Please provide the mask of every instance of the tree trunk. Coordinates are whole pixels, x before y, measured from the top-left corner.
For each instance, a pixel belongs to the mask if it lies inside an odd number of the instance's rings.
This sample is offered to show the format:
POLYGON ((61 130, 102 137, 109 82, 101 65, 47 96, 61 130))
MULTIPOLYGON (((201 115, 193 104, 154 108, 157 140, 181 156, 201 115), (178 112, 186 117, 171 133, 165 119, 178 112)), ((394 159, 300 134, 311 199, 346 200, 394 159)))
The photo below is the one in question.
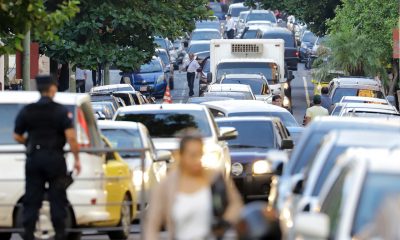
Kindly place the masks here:
POLYGON ((6 54, 4 56, 4 86, 5 90, 6 88, 8 89, 10 85, 9 80, 8 74, 9 70, 9 56, 10 55, 6 54))
POLYGON ((394 60, 392 63, 392 74, 393 76, 389 84, 389 88, 388 95, 389 95, 393 96, 395 92, 396 85, 398 84, 399 78, 399 64, 398 60, 394 60))
MULTIPOLYGON (((72 86, 69 79, 69 65, 67 64, 62 64, 62 66, 60 70, 59 77, 59 91, 65 91, 72 88, 72 86)), ((58 72, 58 67, 57 70, 58 72)))

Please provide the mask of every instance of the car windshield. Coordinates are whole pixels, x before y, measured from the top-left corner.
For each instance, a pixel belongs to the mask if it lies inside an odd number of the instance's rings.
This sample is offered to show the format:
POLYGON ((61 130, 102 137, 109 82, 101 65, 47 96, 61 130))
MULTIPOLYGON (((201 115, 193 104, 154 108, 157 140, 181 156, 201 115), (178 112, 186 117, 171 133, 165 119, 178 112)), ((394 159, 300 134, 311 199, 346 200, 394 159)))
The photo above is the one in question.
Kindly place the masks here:
POLYGON ((168 49, 167 42, 165 39, 159 38, 155 38, 154 41, 154 43, 158 46, 163 49, 168 49))
MULTIPOLYGON (((25 105, 26 104, 19 104, 13 103, 11 104, 0 104, 0 145, 6 145, 17 144, 14 139, 13 136, 14 130, 15 120, 19 112, 25 105)), ((75 106, 69 105, 65 105, 70 112, 74 114, 76 114, 74 110, 75 106)))
POLYGON ((247 7, 233 7, 235 8, 231 8, 230 15, 231 13, 232 17, 237 17, 239 16, 241 12, 249 10, 249 8, 247 7))
POLYGON ((146 73, 159 72, 163 72, 162 67, 159 61, 155 59, 148 63, 141 65, 140 69, 140 73, 146 73))
POLYGON ((270 21, 272 23, 276 23, 276 19, 273 13, 271 12, 269 13, 251 13, 247 15, 247 17, 246 22, 253 21, 270 21))
POLYGON ((234 127, 238 133, 238 137, 235 139, 227 141, 229 148, 274 148, 275 144, 274 143, 274 131, 271 122, 261 121, 222 121, 217 123, 219 127, 234 127), (258 131, 254 131, 255 128, 258 131))
POLYGON ((368 223, 372 221, 378 209, 381 205, 383 201, 387 197, 393 195, 398 195, 400 192, 400 174, 378 173, 369 173, 366 177, 358 202, 353 224, 352 232, 352 236, 358 233, 366 227, 368 223))
POLYGON ((217 65, 216 83, 220 83, 222 76, 228 74, 263 74, 267 79, 270 84, 277 84, 278 70, 275 64, 271 63, 259 62, 227 62, 225 63, 221 63, 217 65))
MULTIPOLYGON (((101 132, 110 142, 112 147, 114 148, 131 149, 139 149, 143 148, 143 146, 139 131, 140 130, 128 129, 102 129, 101 132)), ((139 157, 141 153, 127 152, 119 152, 119 153, 123 158, 134 157, 139 157)))
POLYGON ((210 3, 210 7, 214 13, 221 12, 222 12, 222 9, 220 3, 210 3))
POLYGON ((249 85, 253 93, 257 95, 261 95, 265 94, 265 90, 266 82, 260 79, 254 79, 236 78, 227 78, 229 79, 225 79, 220 83, 225 84, 242 84, 249 85))
POLYGON ((220 23, 218 22, 202 21, 204 22, 196 22, 196 29, 201 29, 208 28, 219 29, 220 27, 220 23))
POLYGON ((299 125, 294 118, 289 112, 271 112, 263 111, 261 112, 234 112, 229 114, 229 117, 238 116, 256 116, 273 117, 279 117, 286 127, 298 127, 299 125))
POLYGON ((201 52, 210 51, 210 43, 203 43, 201 44, 191 44, 189 48, 188 49, 188 53, 196 53, 201 52))
POLYGON ((226 97, 231 98, 237 100, 254 100, 254 99, 250 92, 234 92, 228 91, 230 92, 208 92, 204 93, 204 97, 226 97))
POLYGON ((383 99, 384 97, 383 93, 380 91, 373 90, 369 89, 349 88, 337 88, 334 93, 332 98, 332 102, 333 104, 337 103, 341 101, 342 97, 347 96, 353 96, 366 97, 379 98, 383 99))
POLYGON ((216 31, 194 31, 191 36, 191 40, 207 40, 216 39, 220 39, 221 37, 220 33, 216 31))
POLYGON ((317 38, 314 33, 313 33, 309 31, 307 32, 305 32, 304 36, 303 34, 302 42, 309 42, 313 43, 315 42, 317 38))
POLYGON ((288 34, 272 33, 268 33, 268 32, 263 35, 263 39, 283 39, 285 43, 285 47, 295 47, 295 42, 294 38, 292 34, 288 34))
POLYGON ((158 51, 158 55, 161 59, 165 65, 169 65, 170 64, 170 60, 167 52, 165 51, 158 51))
POLYGON ((117 121, 124 121, 139 122, 145 125, 148 129, 150 133, 151 137, 158 138, 173 138, 183 130, 189 128, 194 128, 199 130, 201 134, 205 137, 211 137, 212 133, 209 122, 205 111, 181 111, 175 110, 177 111, 144 112, 131 112, 127 113, 121 112, 116 118, 117 121))
POLYGON ((319 196, 320 191, 335 164, 337 159, 341 154, 345 152, 348 147, 349 146, 335 146, 332 151, 328 155, 320 172, 312 192, 312 196, 319 196))
POLYGON ((258 30, 248 30, 246 31, 245 31, 242 37, 244 39, 255 39, 257 35, 258 30))

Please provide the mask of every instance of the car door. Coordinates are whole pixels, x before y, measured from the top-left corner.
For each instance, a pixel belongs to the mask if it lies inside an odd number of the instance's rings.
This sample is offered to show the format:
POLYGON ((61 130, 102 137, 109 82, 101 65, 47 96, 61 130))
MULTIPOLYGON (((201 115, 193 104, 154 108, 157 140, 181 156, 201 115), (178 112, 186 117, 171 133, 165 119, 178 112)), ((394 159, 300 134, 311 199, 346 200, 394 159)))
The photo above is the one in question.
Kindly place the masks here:
MULTIPOLYGON (((118 224, 121 210, 121 204, 124 198, 126 192, 129 188, 129 183, 131 180, 131 172, 127 164, 123 162, 123 161, 117 152, 110 152, 106 153, 105 174, 105 189, 108 193, 107 198, 107 205, 106 209, 110 214, 110 220, 118 224)), ((104 138, 103 140, 105 144, 105 146, 111 148, 111 144, 104 138)))

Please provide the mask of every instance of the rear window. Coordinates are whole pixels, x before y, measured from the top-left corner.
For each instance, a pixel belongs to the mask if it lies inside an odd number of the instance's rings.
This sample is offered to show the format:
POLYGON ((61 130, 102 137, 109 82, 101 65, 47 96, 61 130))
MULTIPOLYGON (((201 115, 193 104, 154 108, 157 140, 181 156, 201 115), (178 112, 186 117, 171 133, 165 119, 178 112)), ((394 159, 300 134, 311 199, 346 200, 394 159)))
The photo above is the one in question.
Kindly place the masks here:
POLYGON ((334 104, 340 102, 343 97, 346 96, 352 96, 367 97, 378 98, 383 99, 384 97, 383 93, 380 91, 373 90, 369 89, 349 88, 337 88, 334 93, 332 99, 332 103, 334 104))
POLYGON ((189 50, 188 48, 188 53, 196 53, 201 52, 210 51, 210 44, 208 43, 204 43, 206 44, 194 44, 190 45, 189 50))
POLYGON ((283 39, 285 43, 285 47, 295 47, 295 43, 294 38, 292 34, 288 34, 270 33, 266 33, 263 35, 263 39, 283 39))
POLYGON ((207 92, 202 95, 205 97, 226 97, 231 98, 237 100, 254 100, 253 95, 249 92, 207 92))
POLYGON ((246 21, 246 22, 253 21, 270 21, 272 23, 276 23, 276 19, 273 13, 271 12, 267 13, 252 13, 248 14, 246 21))
POLYGON ((194 128, 199 130, 201 134, 205 137, 211 137, 212 135, 211 127, 206 114, 204 111, 187 111, 183 112, 175 111, 166 111, 164 112, 157 112, 125 113, 121 113, 116 117, 116 121, 124 121, 139 122, 145 125, 148 129, 151 137, 158 138, 173 138, 183 130, 189 128, 194 128))

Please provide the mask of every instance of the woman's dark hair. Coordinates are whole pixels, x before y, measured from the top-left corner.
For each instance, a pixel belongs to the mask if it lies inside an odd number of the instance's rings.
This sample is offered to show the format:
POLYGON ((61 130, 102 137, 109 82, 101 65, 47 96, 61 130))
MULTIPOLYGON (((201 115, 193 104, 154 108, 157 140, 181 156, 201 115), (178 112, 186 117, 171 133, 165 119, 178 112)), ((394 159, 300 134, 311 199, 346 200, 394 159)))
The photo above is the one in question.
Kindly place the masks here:
POLYGON ((188 143, 193 141, 203 143, 203 138, 199 131, 195 129, 187 129, 185 130, 179 134, 181 138, 180 145, 180 153, 183 153, 185 150, 188 143))
POLYGON ((328 87, 322 87, 321 92, 323 94, 328 94, 329 92, 329 91, 328 87))

